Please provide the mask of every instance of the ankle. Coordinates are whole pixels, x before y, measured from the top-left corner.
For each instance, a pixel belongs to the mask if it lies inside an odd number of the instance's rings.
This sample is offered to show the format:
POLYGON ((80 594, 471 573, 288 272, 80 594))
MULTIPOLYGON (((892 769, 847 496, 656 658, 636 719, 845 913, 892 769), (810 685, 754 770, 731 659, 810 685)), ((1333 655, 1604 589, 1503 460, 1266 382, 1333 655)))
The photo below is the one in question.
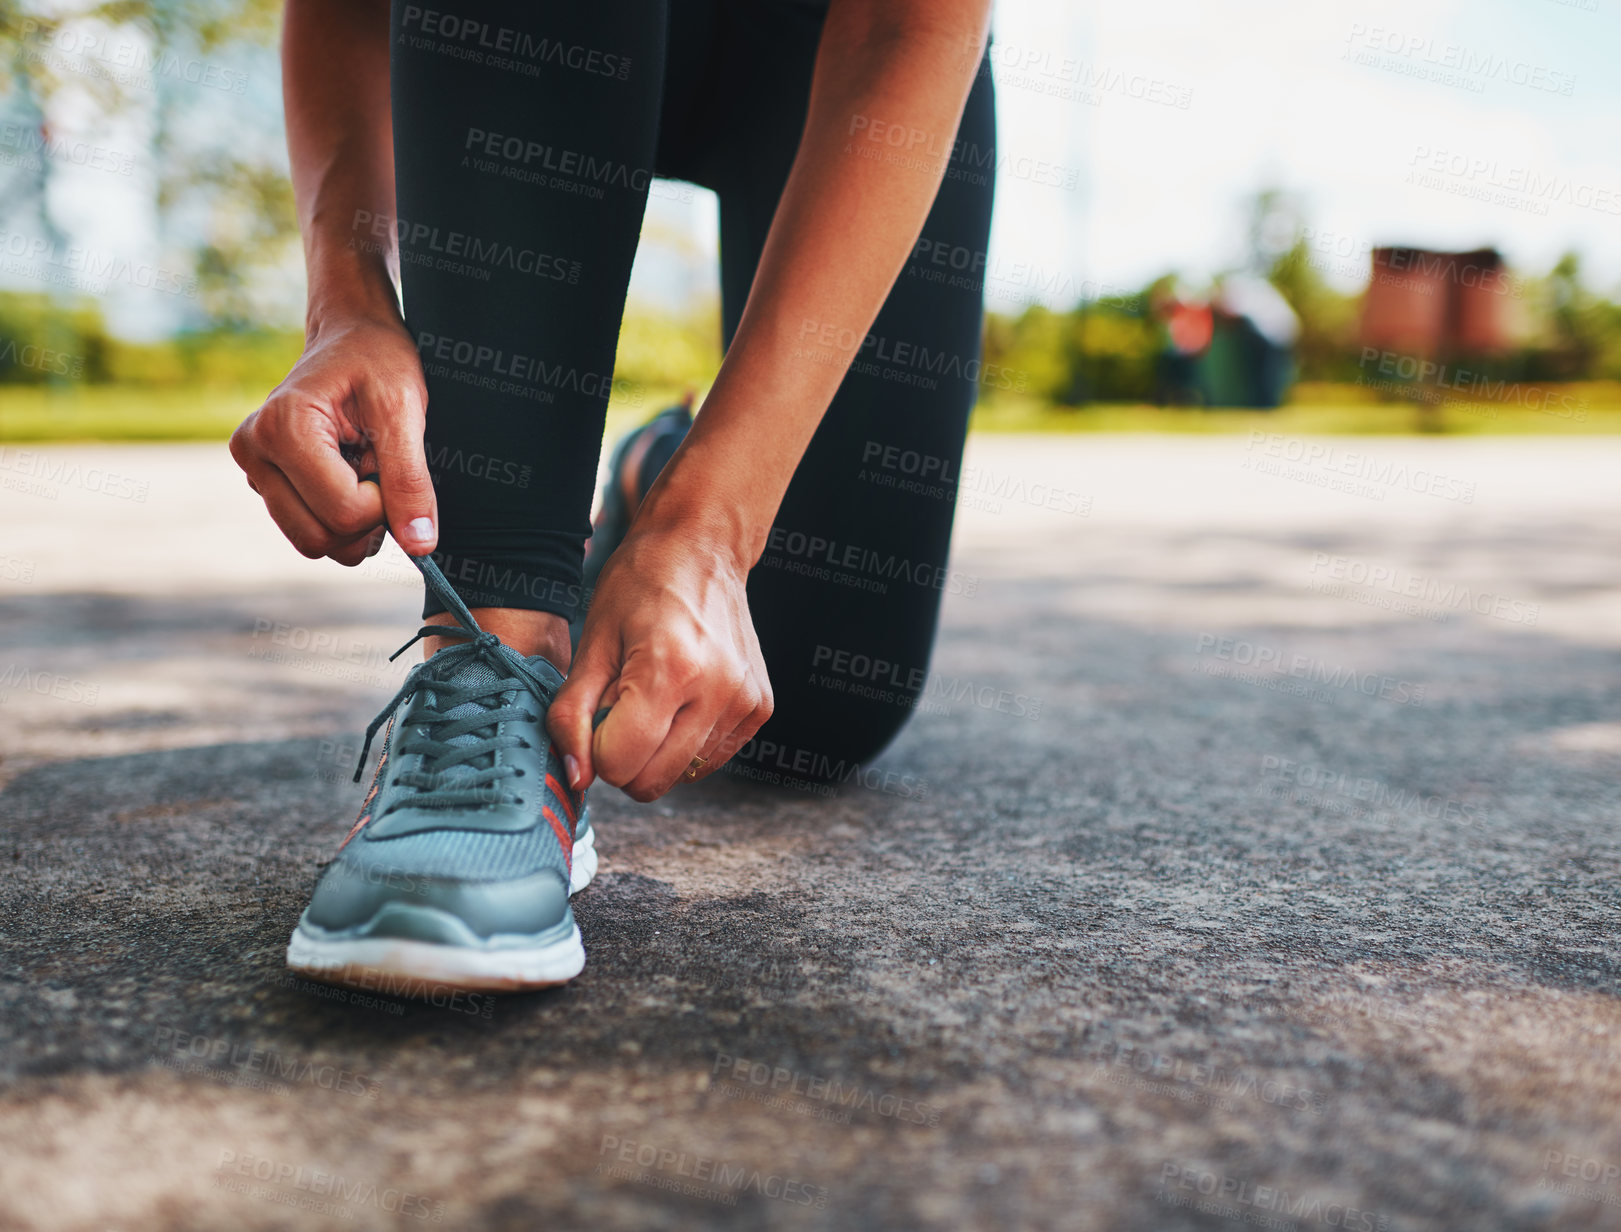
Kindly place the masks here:
MULTIPOLYGON (((497 608, 472 608, 472 614, 480 627, 499 636, 504 643, 526 656, 540 655, 565 675, 571 663, 571 646, 568 621, 563 617, 553 613, 523 609, 497 608)), ((460 644, 466 639, 431 637, 424 640, 425 655, 430 656, 443 647, 460 644)), ((427 624, 454 624, 455 620, 448 612, 427 617, 427 624)))

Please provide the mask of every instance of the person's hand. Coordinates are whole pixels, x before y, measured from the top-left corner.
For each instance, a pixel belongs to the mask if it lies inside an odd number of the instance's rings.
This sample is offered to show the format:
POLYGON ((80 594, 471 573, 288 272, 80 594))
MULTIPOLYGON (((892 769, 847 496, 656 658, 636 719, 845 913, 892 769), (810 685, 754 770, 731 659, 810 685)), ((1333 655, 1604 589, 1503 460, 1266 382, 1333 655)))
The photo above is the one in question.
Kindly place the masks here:
POLYGON ((427 396, 419 357, 404 326, 397 321, 354 317, 318 331, 293 369, 257 411, 247 417, 232 436, 229 449, 282 532, 303 555, 312 558, 327 556, 345 565, 357 565, 382 545, 385 501, 388 527, 407 553, 423 556, 436 547, 436 503, 422 445, 427 396), (382 488, 358 477, 377 472, 382 488))
POLYGON ((707 759, 695 779, 714 772, 752 737, 772 712, 772 693, 744 591, 747 570, 728 553, 710 549, 701 538, 673 528, 632 528, 602 573, 569 677, 549 709, 547 727, 564 756, 572 786, 581 790, 596 777, 615 785, 640 802, 653 801, 681 780, 695 755, 707 759), (612 710, 593 732, 593 717, 605 706, 612 710))

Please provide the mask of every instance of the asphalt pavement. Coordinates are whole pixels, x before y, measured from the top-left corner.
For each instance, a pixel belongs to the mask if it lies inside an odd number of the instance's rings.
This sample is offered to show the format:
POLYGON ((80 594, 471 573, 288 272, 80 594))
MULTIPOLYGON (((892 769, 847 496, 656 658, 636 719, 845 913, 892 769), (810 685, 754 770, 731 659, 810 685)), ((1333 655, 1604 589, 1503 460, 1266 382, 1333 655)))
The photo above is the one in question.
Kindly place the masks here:
POLYGON ((1232 437, 975 438, 963 485, 951 591, 923 705, 887 753, 830 796, 715 779, 643 806, 608 788, 592 796, 603 871, 575 901, 588 966, 566 989, 512 997, 350 994, 290 978, 281 963, 288 932, 359 804, 350 777, 361 731, 406 670, 386 657, 415 629, 418 595, 409 563, 387 554, 356 572, 298 557, 272 530, 221 446, 0 447, 0 1228, 41 1229, 1164 1229, 1621 1229, 1621 482, 1621 440, 1232 437))

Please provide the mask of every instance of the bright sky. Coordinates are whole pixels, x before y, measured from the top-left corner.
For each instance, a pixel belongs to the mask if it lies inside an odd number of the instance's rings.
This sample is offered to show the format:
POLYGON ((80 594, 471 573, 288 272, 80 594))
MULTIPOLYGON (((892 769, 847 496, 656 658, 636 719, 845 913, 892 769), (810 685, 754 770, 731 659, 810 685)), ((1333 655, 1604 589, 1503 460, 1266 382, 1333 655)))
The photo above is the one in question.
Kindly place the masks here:
MULTIPOLYGON (((1398 242, 1458 250, 1495 243, 1523 271, 1542 274, 1567 248, 1583 253, 1591 283, 1621 293, 1621 79, 1613 66, 1621 41, 1621 5, 1611 0, 1249 0, 1216 6, 1203 0, 1000 0, 993 19, 1001 147, 1010 158, 1040 159, 1078 173, 1074 189, 1054 188, 1002 171, 989 263, 993 272, 1028 262, 1063 307, 1088 283, 1136 289, 1169 268, 1196 279, 1243 261, 1247 200, 1264 185, 1297 194, 1325 275, 1346 290, 1365 282, 1369 245, 1398 242)), ((713 201, 701 200, 659 215, 713 254, 713 201)))
MULTIPOLYGON (((1002 169, 989 263, 992 307, 1010 311, 1038 285, 1053 305, 1069 307, 1082 292, 1133 290, 1170 269, 1196 281, 1244 260, 1247 201, 1264 186, 1297 196, 1324 274, 1345 290, 1365 282, 1369 247, 1390 242, 1459 249, 1495 243, 1523 273, 1540 274, 1567 248, 1582 252, 1591 284, 1621 295, 1621 79, 1613 65, 1621 40, 1621 0, 1243 0, 1218 6, 1203 0, 999 0, 994 23, 1002 169), (1033 163, 1048 164, 1041 180, 1018 173, 1033 163)), ((91 137, 103 151, 97 166, 60 167, 53 200, 74 241, 100 254, 153 262, 161 250, 145 152, 151 113, 138 107, 91 137), (125 156, 133 166, 109 173, 106 160, 125 156)), ((683 190, 654 198, 632 291, 639 297, 678 302, 715 286, 716 208, 710 194, 683 190)), ((283 158, 275 64, 269 52, 255 61, 241 97, 212 92, 185 120, 206 125, 226 115, 236 141, 283 158)), ((172 329, 180 299, 115 284, 105 300, 116 329, 136 336, 172 329)), ((301 286, 294 268, 273 287, 288 325, 298 323, 301 286)), ((94 112, 69 97, 53 120, 69 129, 94 112)), ((33 276, 7 260, 0 283, 27 285, 33 276)))

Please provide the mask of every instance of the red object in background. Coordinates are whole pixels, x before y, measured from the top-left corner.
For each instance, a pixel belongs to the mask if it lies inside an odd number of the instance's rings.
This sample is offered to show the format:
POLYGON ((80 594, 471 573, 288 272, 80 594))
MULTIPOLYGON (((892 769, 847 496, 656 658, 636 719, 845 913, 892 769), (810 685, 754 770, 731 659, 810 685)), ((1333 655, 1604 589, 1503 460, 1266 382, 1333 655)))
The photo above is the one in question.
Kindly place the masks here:
POLYGON ((1453 254, 1394 245, 1374 249, 1372 277, 1362 306, 1361 339, 1364 346, 1421 358, 1484 356, 1505 352, 1511 345, 1511 317, 1509 305, 1513 290, 1501 255, 1493 248, 1453 254))
POLYGON ((1212 340, 1214 326, 1212 310, 1209 305, 1177 301, 1172 304, 1167 313, 1166 326, 1172 346, 1180 353, 1186 355, 1202 354, 1212 340))

